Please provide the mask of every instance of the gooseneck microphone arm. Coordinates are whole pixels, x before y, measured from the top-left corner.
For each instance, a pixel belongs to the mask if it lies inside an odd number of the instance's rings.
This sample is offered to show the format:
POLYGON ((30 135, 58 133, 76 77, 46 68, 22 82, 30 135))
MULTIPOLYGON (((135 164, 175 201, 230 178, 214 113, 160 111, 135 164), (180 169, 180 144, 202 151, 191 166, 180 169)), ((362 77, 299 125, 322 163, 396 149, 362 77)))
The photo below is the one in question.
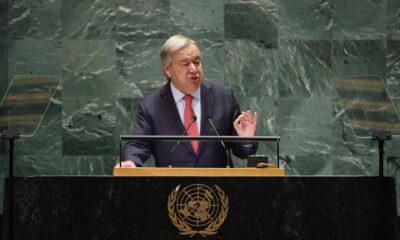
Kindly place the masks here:
MULTIPOLYGON (((170 158, 169 165, 168 167, 172 168, 173 154, 176 148, 180 143, 180 141, 179 139, 173 147, 170 154, 170 158)), ((184 131, 182 135, 183 136, 185 136, 186 135, 188 130, 195 121, 196 123, 197 117, 195 114, 191 119, 191 121, 187 128, 184 131)))
MULTIPOLYGON (((226 152, 227 156, 227 163, 226 168, 230 168, 230 160, 231 158, 230 153, 228 149, 224 143, 224 142, 220 140, 220 142, 226 152)), ((213 123, 211 119, 212 118, 208 118, 208 120, 211 126, 218 137, 220 137, 220 136, 213 123)))

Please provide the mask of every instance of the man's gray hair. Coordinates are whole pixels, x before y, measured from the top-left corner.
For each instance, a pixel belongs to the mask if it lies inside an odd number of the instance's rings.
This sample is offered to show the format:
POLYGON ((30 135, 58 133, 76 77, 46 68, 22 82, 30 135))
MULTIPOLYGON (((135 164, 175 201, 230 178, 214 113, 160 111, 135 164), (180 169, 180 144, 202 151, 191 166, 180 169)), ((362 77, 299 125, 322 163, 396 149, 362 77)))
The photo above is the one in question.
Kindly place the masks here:
POLYGON ((171 64, 173 54, 181 49, 186 47, 192 44, 196 45, 199 48, 198 44, 193 40, 188 37, 181 35, 175 35, 171 37, 164 43, 164 44, 160 51, 161 64, 162 66, 171 64))

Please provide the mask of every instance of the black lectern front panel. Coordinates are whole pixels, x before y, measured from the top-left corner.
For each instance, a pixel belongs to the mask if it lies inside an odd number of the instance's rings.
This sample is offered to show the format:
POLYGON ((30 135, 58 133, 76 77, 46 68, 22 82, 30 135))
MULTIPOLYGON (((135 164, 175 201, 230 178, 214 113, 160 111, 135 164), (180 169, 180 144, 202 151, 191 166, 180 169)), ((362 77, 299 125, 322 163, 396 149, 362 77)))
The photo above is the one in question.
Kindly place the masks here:
POLYGON ((165 239, 335 239, 396 239, 396 207, 395 182, 393 178, 365 177, 17 177, 15 183, 13 220, 14 230, 14 239, 55 239, 59 240, 84 239, 165 239))

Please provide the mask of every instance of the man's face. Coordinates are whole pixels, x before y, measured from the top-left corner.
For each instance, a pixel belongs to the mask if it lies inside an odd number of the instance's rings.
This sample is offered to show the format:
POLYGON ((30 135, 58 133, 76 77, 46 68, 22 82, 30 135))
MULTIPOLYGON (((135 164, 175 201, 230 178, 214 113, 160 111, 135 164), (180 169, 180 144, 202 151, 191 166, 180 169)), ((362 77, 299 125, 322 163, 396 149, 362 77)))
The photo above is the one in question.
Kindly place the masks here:
POLYGON ((200 50, 198 49, 196 45, 192 44, 178 51, 172 56, 172 60, 170 65, 165 65, 163 66, 165 74, 169 77, 176 88, 182 92, 186 94, 190 94, 199 88, 204 78, 201 62, 200 50))

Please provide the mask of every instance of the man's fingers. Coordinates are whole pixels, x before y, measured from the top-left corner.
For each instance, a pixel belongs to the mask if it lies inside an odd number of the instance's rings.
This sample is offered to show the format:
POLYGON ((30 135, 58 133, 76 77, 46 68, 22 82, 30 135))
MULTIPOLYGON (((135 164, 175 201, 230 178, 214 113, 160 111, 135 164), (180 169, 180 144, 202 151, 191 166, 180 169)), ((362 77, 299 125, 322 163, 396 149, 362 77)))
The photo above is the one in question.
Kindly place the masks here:
POLYGON ((253 116, 255 123, 259 122, 258 121, 258 113, 256 112, 255 111, 253 116))
POLYGON ((240 114, 235 121, 235 123, 236 121, 239 125, 240 121, 242 121, 245 116, 243 115, 245 114, 240 114))
POLYGON ((255 121, 257 122, 258 118, 258 113, 256 112, 252 112, 249 110, 245 111, 244 110, 241 114, 241 116, 244 116, 240 119, 243 120, 247 120, 252 123, 255 121))

